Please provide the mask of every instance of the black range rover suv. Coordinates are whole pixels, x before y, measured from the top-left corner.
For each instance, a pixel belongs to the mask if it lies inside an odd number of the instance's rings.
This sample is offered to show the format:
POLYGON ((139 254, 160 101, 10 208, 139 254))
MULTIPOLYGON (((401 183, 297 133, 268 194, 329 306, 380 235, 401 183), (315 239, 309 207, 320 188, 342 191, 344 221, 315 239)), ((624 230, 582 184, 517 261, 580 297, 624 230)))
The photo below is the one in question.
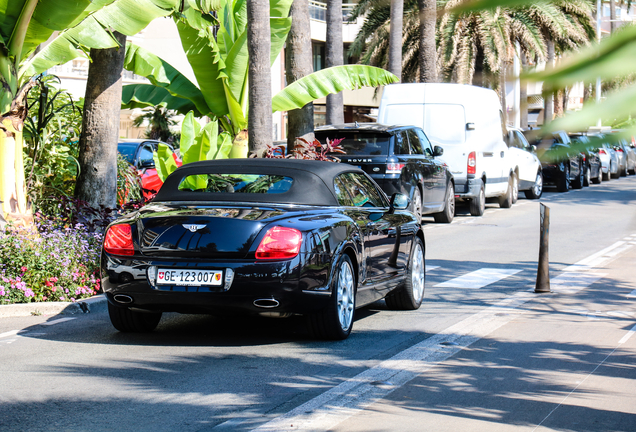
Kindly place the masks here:
POLYGON ((421 220, 422 215, 432 215, 436 222, 449 223, 453 220, 455 209, 455 198, 453 178, 446 164, 437 158, 443 154, 443 149, 437 145, 433 148, 421 128, 413 126, 388 126, 375 123, 352 123, 318 127, 315 131, 315 138, 324 143, 326 138, 333 139, 343 138, 341 145, 346 154, 335 154, 342 162, 360 167, 376 181, 389 197, 397 192, 410 196, 411 202, 411 211, 421 220))

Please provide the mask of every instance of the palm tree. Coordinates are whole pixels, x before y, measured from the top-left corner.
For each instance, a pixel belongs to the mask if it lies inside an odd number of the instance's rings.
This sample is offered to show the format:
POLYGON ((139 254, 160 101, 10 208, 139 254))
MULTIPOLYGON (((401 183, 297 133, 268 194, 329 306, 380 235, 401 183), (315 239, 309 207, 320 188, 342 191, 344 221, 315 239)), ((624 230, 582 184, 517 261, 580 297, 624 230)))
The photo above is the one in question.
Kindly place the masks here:
POLYGON ((403 18, 404 3, 403 0, 391 0, 389 47, 389 59, 388 70, 396 76, 401 77, 402 75, 402 40, 403 18))
MULTIPOLYGON (((342 30, 343 23, 342 16, 342 0, 327 0, 326 39, 326 68, 343 65, 344 60, 342 30)), ((333 94, 328 94, 326 101, 326 120, 327 124, 339 124, 344 123, 344 111, 343 94, 340 92, 333 94)))
MULTIPOLYGON (((285 52, 286 81, 290 84, 308 75, 313 72, 312 56, 311 35, 307 30, 310 26, 309 5, 308 0, 297 0, 292 3, 290 10, 290 17, 292 17, 292 24, 288 35, 285 52)), ((301 108, 288 111, 288 136, 287 140, 288 150, 293 150, 295 139, 309 133, 313 133, 314 127, 313 114, 314 116, 313 103, 310 102, 301 108)))
POLYGON ((437 4, 436 0, 419 0, 418 2, 420 13, 419 66, 420 68, 420 82, 438 82, 437 63, 436 36, 437 4))
POLYGON ((270 13, 269 0, 247 0, 247 42, 249 57, 249 70, 248 74, 249 92, 248 136, 250 151, 258 151, 265 148, 272 143, 273 137, 272 105, 271 101, 270 36, 270 13))
POLYGON ((117 145, 119 134, 120 103, 122 91, 122 75, 125 51, 126 36, 114 31, 113 35, 121 46, 115 48, 91 50, 91 62, 89 68, 83 112, 82 130, 79 141, 79 155, 78 159, 80 170, 76 180, 75 197, 96 207, 103 206, 109 208, 115 208, 117 204, 117 145))
POLYGON ((148 127, 146 133, 146 138, 163 141, 169 143, 173 142, 175 137, 169 127, 177 125, 177 121, 173 119, 175 114, 173 110, 169 110, 159 105, 151 108, 144 109, 142 114, 134 118, 133 123, 134 127, 141 127, 148 123, 148 127))

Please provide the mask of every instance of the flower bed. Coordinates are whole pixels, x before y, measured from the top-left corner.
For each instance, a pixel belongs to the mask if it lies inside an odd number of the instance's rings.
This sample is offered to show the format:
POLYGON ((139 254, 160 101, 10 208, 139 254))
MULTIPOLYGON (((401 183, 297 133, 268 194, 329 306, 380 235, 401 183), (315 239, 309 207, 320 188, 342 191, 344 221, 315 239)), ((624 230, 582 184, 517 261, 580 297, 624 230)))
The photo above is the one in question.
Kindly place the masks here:
POLYGON ((0 231, 0 304, 23 303, 39 301, 74 301, 92 296, 100 291, 99 266, 101 246, 103 236, 102 232, 91 232, 83 225, 66 226, 40 217, 36 219, 37 230, 20 228, 8 225, 4 232, 0 231))

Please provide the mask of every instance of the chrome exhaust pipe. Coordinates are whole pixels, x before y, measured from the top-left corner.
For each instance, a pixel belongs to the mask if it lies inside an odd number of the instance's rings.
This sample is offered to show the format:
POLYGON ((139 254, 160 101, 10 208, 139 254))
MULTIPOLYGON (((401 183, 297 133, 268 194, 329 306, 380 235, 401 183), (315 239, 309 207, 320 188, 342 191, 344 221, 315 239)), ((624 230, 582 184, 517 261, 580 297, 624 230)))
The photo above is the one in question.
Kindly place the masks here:
POLYGON ((253 303, 256 307, 265 308, 275 308, 279 306, 279 302, 272 298, 268 298, 270 299, 258 299, 253 302, 253 303))
POLYGON ((113 300, 118 303, 125 304, 130 304, 134 301, 132 297, 124 294, 116 294, 113 296, 113 300))

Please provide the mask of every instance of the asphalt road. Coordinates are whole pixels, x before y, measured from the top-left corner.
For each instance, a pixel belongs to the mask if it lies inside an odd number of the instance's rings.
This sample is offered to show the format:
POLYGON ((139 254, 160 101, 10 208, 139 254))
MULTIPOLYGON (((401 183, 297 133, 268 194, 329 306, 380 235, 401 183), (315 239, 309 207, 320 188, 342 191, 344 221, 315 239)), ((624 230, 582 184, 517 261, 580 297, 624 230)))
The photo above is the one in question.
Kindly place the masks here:
POLYGON ((525 430, 636 431, 636 321, 634 262, 636 253, 636 176, 561 194, 547 190, 540 201, 551 208, 550 267, 552 294, 534 294, 539 240, 539 202, 521 198, 511 210, 488 204, 484 217, 473 218, 461 207, 452 225, 437 225, 425 218, 427 273, 425 303, 417 312, 391 312, 380 302, 357 312, 353 333, 345 342, 312 341, 302 319, 222 318, 167 314, 155 332, 138 336, 114 331, 106 313, 0 318, 0 431, 71 431, 132 430, 136 431, 285 430, 390 431, 396 430, 469 431, 525 430))

